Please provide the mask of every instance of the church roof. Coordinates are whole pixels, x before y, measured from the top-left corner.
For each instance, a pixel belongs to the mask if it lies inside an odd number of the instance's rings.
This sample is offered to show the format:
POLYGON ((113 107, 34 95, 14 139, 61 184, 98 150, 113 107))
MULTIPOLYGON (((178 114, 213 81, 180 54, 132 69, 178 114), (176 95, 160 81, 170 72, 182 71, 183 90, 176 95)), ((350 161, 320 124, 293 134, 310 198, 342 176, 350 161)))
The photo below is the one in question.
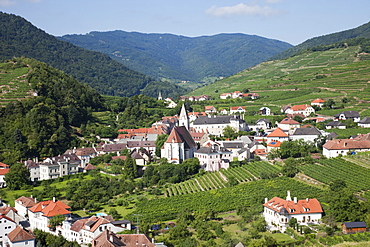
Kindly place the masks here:
POLYGON ((169 136, 166 141, 166 143, 183 143, 185 144, 185 148, 189 148, 191 149, 197 147, 197 144, 196 144, 188 130, 183 126, 179 126, 173 128, 169 136))

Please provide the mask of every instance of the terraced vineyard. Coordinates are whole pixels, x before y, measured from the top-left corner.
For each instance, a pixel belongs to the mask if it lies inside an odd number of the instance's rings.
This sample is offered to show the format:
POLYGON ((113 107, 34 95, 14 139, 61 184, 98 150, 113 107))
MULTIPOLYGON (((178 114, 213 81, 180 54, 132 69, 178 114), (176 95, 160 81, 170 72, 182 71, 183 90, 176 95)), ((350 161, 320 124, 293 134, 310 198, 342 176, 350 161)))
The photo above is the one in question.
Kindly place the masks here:
POLYGON ((233 178, 237 180, 239 183, 252 181, 261 179, 261 176, 274 174, 274 177, 280 173, 280 167, 272 165, 270 163, 263 161, 253 162, 247 164, 240 167, 236 167, 227 169, 223 169, 217 172, 208 173, 202 176, 191 179, 184 182, 172 185, 166 189, 165 194, 168 197, 172 196, 188 194, 203 191, 225 188, 227 184, 227 181, 233 178))
POLYGON ((370 169, 366 168, 362 166, 348 161, 342 158, 332 158, 334 159, 321 160, 314 164, 306 165, 300 167, 300 170, 306 175, 312 178, 328 185, 334 180, 339 179, 345 181, 348 187, 355 191, 365 191, 370 190, 370 169))
POLYGON ((31 95, 31 90, 30 86, 25 78, 29 70, 29 67, 16 67, 11 63, 0 63, 0 106, 3 106, 11 102, 13 102, 31 95))

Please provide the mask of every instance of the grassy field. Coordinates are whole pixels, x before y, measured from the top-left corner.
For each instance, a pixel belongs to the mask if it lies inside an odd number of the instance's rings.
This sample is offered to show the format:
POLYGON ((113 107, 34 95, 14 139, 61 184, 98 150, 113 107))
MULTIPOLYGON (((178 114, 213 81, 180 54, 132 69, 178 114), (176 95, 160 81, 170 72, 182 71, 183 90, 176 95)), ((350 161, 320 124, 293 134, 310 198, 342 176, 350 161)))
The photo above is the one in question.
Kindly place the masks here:
POLYGON ((14 67, 9 63, 0 63, 0 106, 4 106, 10 102, 13 102, 24 98, 31 95, 31 88, 26 79, 26 76, 30 68, 28 67, 14 67))

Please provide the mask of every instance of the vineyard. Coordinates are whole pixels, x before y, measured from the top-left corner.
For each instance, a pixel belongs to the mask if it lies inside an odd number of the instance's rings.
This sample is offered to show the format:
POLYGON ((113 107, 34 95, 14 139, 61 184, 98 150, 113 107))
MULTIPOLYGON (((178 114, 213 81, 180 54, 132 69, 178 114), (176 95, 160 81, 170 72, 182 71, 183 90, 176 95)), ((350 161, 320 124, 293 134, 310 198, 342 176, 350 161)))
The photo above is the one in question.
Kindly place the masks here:
POLYGON ((260 161, 256 162, 251 162, 245 165, 238 167, 231 168, 227 169, 228 170, 223 169, 218 172, 207 173, 203 175, 184 182, 172 185, 166 189, 165 194, 168 197, 187 194, 195 193, 197 192, 225 188, 229 180, 234 179, 240 183, 243 182, 247 182, 257 180, 264 178, 276 177, 280 172, 280 167, 276 166, 264 161, 260 161))
POLYGON ((333 181, 339 179, 345 181, 348 187, 355 191, 361 191, 370 190, 370 170, 362 166, 349 161, 342 158, 332 158, 334 159, 321 160, 314 164, 306 165, 300 167, 300 170, 306 175, 312 178, 328 185, 333 181))
POLYGON ((282 177, 266 179, 244 183, 232 187, 222 188, 217 190, 201 191, 197 193, 191 193, 182 195, 156 199, 137 203, 137 209, 132 213, 142 215, 143 220, 151 222, 170 220, 176 219, 179 212, 185 209, 192 211, 199 211, 207 209, 211 209, 217 212, 226 212, 237 208, 243 206, 262 205, 265 197, 271 198, 275 196, 285 198, 287 189, 291 191, 291 194, 299 198, 311 198, 316 197, 321 190, 290 178, 282 177))

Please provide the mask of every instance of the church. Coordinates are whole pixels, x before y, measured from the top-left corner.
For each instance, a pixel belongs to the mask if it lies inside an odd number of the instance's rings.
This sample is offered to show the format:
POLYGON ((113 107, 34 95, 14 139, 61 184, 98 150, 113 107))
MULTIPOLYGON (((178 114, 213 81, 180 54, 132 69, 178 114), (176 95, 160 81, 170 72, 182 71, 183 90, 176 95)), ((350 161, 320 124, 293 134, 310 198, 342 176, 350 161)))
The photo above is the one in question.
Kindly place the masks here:
POLYGON ((194 157, 194 153, 197 149, 197 145, 193 139, 189 131, 189 127, 190 125, 188 115, 183 104, 180 114, 179 119, 179 126, 174 127, 171 132, 169 136, 163 146, 161 150, 161 157, 165 158, 171 163, 178 164, 182 163, 186 159, 194 157))

